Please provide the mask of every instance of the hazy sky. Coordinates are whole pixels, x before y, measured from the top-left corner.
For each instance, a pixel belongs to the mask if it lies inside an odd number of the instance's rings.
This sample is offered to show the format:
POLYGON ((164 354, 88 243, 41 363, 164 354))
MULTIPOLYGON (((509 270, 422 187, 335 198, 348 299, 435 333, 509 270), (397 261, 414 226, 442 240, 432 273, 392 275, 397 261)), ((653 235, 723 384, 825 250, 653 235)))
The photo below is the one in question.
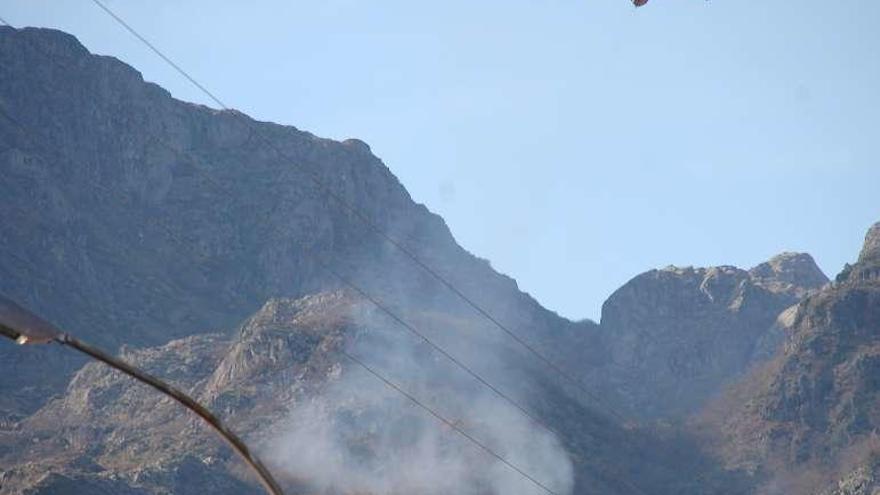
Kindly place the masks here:
MULTIPOLYGON (((880 8, 878 0, 654 0, 636 11, 627 0, 261 1, 247 2, 110 0, 107 4, 228 104, 259 119, 291 124, 324 137, 364 139, 402 181, 415 198, 443 216, 462 245, 511 276, 546 306, 572 318, 598 317, 602 301, 621 284, 642 271, 671 264, 752 266, 785 249, 811 252, 830 277, 856 256, 866 228, 880 217, 880 8)), ((5 0, 0 15, 13 24, 55 27, 74 33, 92 52, 117 56, 182 99, 209 104, 205 97, 87 0, 5 0)))

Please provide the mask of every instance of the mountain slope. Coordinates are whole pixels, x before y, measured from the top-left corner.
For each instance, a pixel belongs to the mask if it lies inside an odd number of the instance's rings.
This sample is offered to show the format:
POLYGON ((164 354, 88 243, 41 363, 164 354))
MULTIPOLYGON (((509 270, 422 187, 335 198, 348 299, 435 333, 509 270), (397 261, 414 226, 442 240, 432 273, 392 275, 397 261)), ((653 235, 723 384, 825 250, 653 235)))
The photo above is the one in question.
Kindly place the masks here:
POLYGON ((843 272, 834 284, 807 298, 798 306, 792 320, 783 352, 770 362, 752 372, 705 413, 701 421, 718 447, 719 453, 729 465, 761 472, 767 477, 765 493, 811 494, 815 493, 868 494, 880 489, 880 478, 874 475, 880 467, 880 443, 877 436, 880 426, 880 261, 880 226, 880 222, 870 229, 858 261, 843 272), (830 485, 825 493, 820 488, 830 485))

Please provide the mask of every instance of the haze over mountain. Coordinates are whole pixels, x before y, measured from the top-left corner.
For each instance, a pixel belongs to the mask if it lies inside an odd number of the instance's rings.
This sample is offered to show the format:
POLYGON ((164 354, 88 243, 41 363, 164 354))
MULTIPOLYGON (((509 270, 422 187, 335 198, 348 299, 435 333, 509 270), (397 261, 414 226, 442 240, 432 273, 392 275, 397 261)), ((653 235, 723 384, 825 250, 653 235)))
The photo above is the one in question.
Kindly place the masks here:
MULTIPOLYGON (((671 267, 639 274, 606 301, 600 322, 567 320, 544 308, 490 265, 460 248, 442 219, 414 201, 395 177, 361 140, 335 142, 287 126, 253 121, 244 115, 178 101, 119 60, 90 54, 75 38, 57 30, 0 28, 0 226, 0 291, 77 335, 111 349, 197 396, 254 443, 291 493, 437 493, 496 494, 543 493, 538 488, 406 401, 346 356, 361 358, 559 494, 710 494, 757 493, 810 459, 789 458, 750 443, 755 406, 775 423, 794 416, 776 407, 792 396, 805 405, 829 390, 821 387, 800 395, 800 365, 778 365, 793 355, 795 335, 827 332, 823 318, 805 318, 842 294, 873 287, 880 233, 872 229, 860 260, 831 284, 807 253, 783 253, 751 269, 671 267), (382 237, 369 224, 388 235, 509 329, 583 384, 572 386, 382 237), (531 419, 391 319, 374 301, 380 302, 530 412, 531 419), (719 422, 711 412, 740 388, 757 397, 719 422), (778 370, 775 389, 751 385, 764 369, 778 370), (768 471, 755 470, 755 463, 768 458, 781 459, 768 471)), ((116 494, 257 493, 257 487, 226 450, 192 418, 152 392, 101 366, 83 362, 55 347, 22 348, 4 342, 0 344, 0 482, 4 494, 112 493, 116 494)), ((843 353, 869 345, 877 328, 869 296, 854 306, 843 305, 833 315, 857 329, 843 353)), ((847 437, 832 428, 810 429, 809 448, 835 467, 847 437)), ((867 401, 846 431, 865 436, 876 408, 870 374, 852 375, 867 401)), ((823 477, 828 483, 860 476, 823 477)))

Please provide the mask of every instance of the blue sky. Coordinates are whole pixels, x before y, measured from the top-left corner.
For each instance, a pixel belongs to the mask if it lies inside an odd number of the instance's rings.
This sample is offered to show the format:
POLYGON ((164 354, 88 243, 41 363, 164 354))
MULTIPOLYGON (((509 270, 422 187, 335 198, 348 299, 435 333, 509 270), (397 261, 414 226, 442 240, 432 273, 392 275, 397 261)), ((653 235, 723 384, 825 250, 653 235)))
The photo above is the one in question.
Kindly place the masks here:
MULTIPOLYGON (((785 249, 810 252, 830 277, 857 255, 865 230, 880 217, 880 2, 873 0, 818 1, 714 0, 654 0, 636 11, 627 0, 381 1, 346 0, 225 2, 156 0, 148 2, 108 0, 107 4, 231 106, 260 119, 290 124, 328 138, 363 138, 403 182, 415 198, 443 216, 462 245, 514 278, 544 305, 572 318, 598 317, 602 301, 617 287, 644 270, 671 264, 752 266, 785 249)), ((93 52, 118 56, 183 100, 211 103, 88 1, 6 0, 0 12, 11 24, 55 27, 73 33, 93 52)))

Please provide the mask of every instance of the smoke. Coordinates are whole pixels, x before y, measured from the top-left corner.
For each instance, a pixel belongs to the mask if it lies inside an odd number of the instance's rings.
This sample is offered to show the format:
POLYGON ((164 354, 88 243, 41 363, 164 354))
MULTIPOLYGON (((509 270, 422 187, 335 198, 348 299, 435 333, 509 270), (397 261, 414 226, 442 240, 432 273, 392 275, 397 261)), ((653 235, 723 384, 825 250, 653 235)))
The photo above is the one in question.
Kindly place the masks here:
MULTIPOLYGON (((305 397, 291 408, 291 414, 277 427, 278 434, 270 447, 270 456, 285 475, 301 480, 320 494, 391 494, 530 495, 547 493, 527 479, 462 436, 352 362, 342 359, 342 367, 317 396, 305 397)), ((366 313, 358 319, 359 332, 347 350, 513 464, 560 495, 572 492, 573 470, 570 459, 553 434, 538 425, 441 356, 386 319, 366 313)), ((480 374, 509 392, 518 381, 507 366, 484 346, 474 344, 474 335, 463 340, 460 329, 445 331, 442 346, 468 364, 480 362, 480 374), (488 370, 505 370, 487 376, 488 370)), ((513 396, 521 405, 526 397, 513 396)))

